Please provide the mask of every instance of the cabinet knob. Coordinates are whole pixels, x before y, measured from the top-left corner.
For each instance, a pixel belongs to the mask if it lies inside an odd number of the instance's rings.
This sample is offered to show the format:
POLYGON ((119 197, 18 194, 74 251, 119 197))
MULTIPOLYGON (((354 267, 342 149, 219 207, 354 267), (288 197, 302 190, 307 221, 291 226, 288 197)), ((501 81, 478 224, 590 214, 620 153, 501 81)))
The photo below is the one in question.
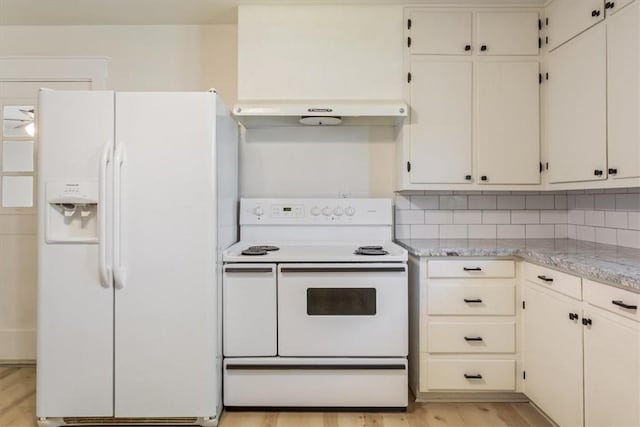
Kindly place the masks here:
POLYGON ((600 10, 593 10, 591 16, 594 17, 600 16, 601 13, 600 10))
POLYGON ((488 181, 488 177, 486 175, 482 175, 481 177, 481 181, 488 181))
POLYGON ((485 45, 481 45, 481 46, 480 50, 483 51, 487 51, 487 46, 485 45))
POLYGON ((465 178, 465 180, 470 181, 472 180, 472 176, 470 175, 466 175, 465 178))
POLYGON ((599 170, 598 169, 594 170, 594 175, 597 176, 602 176, 603 174, 603 170, 599 170))
POLYGON ((608 173, 614 175, 618 173, 617 168, 609 168, 608 171, 608 173))
POLYGON ((589 326, 592 325, 592 320, 587 318, 583 318, 582 320, 582 324, 585 326, 589 326))
POLYGON ((605 5, 605 9, 611 9, 615 6, 615 2, 606 2, 605 5))
POLYGON ((465 44, 464 50, 466 51, 470 51, 471 49, 471 45, 467 44, 466 46, 465 44))
POLYGON ((577 320, 579 316, 578 315, 577 313, 569 313, 569 319, 572 320, 577 320))

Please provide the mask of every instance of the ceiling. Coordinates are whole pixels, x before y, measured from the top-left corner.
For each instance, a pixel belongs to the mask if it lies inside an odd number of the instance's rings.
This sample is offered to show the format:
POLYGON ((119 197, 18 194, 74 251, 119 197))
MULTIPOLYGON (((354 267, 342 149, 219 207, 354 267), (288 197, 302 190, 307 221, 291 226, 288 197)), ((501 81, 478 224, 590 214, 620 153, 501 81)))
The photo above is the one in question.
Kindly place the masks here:
MULTIPOLYGON (((232 24, 238 22, 236 9, 239 4, 397 4, 433 4, 460 3, 460 1, 448 0, 300 0, 292 2, 278 0, 110 0, 0 0, 0 25, 154 25, 171 24, 232 24)), ((542 4, 545 0, 462 0, 467 4, 491 3, 496 4, 542 4)))

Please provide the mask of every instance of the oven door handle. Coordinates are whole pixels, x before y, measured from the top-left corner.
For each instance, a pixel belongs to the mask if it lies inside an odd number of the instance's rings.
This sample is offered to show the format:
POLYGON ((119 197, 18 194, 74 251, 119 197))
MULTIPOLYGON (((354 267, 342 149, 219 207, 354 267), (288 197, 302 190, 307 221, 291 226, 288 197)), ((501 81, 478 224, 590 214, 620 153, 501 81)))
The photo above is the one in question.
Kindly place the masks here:
POLYGON ((226 365, 226 370, 407 370, 406 366, 403 364, 301 364, 233 364, 231 363, 226 365))
POLYGON ((406 272, 406 267, 381 267, 377 268, 373 267, 343 267, 345 268, 337 267, 285 267, 280 270, 283 273, 350 273, 373 272, 406 272))
POLYGON ((271 273, 273 272, 273 268, 269 267, 252 267, 244 268, 228 267, 223 271, 226 273, 271 273))

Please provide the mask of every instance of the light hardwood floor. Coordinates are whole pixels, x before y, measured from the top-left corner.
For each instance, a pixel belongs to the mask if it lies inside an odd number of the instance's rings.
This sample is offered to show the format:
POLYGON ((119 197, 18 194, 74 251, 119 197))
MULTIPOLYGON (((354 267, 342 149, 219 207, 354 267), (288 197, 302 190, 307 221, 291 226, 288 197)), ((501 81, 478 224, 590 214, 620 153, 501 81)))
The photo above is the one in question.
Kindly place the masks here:
MULTIPOLYGON (((533 407, 525 403, 419 403, 411 405, 406 413, 311 412, 224 412, 220 423, 220 427, 453 427, 473 427, 477 426, 498 427, 546 427, 551 426, 533 407)), ((35 427, 35 368, 0 367, 0 427, 35 427)))

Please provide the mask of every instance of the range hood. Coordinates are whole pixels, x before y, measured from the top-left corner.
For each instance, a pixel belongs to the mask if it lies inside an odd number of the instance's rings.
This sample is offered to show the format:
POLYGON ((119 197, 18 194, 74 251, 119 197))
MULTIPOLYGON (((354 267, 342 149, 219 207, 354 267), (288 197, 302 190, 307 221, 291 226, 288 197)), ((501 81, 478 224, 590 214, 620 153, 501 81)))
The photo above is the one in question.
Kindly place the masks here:
POLYGON ((297 101, 247 101, 236 104, 233 109, 236 119, 247 128, 287 127, 307 125, 316 126, 395 126, 400 125, 408 113, 408 107, 405 102, 384 100, 332 101, 297 101))

